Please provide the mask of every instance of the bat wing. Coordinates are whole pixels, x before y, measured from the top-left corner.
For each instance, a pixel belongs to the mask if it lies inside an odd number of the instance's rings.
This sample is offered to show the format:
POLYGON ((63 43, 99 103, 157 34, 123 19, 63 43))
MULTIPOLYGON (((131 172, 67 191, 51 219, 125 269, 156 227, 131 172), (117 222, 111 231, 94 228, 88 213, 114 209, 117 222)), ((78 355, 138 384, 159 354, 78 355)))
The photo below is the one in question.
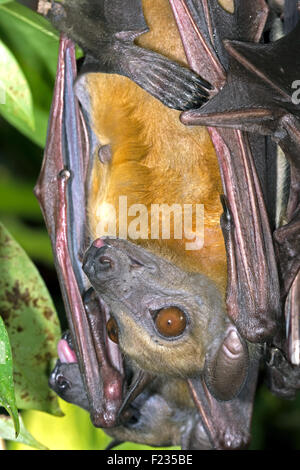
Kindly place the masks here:
POLYGON ((257 359, 252 361, 247 380, 241 392, 237 397, 230 401, 224 402, 216 400, 211 394, 202 378, 192 379, 188 380, 191 395, 200 414, 202 422, 214 449, 225 450, 234 450, 243 449, 249 445, 250 440, 252 413, 253 402, 256 388, 258 371, 258 364, 257 359))
POLYGON ((75 46, 69 39, 61 37, 57 75, 49 124, 47 141, 42 169, 35 191, 40 203, 51 239, 55 262, 76 354, 87 394, 92 421, 95 425, 104 427, 114 425, 122 402, 123 375, 117 355, 113 350, 113 346, 104 344, 104 331, 106 323, 105 310, 94 297, 83 297, 89 286, 81 267, 81 260, 88 241, 85 231, 86 224, 85 201, 86 176, 88 172, 89 143, 88 132, 79 109, 73 86, 76 75, 75 46))
POLYGON ((265 45, 226 40, 224 44, 230 58, 227 80, 223 89, 199 111, 195 110, 184 113, 183 120, 187 123, 200 125, 206 123, 213 126, 232 127, 253 132, 257 132, 267 135, 277 135, 277 140, 280 140, 280 129, 282 117, 289 113, 300 118, 300 106, 292 100, 292 85, 300 69, 300 64, 298 51, 300 44, 300 23, 290 34, 273 43, 265 45), (199 113, 199 120, 195 117, 199 113))
POLYGON ((214 85, 216 89, 220 89, 224 84, 226 80, 226 71, 228 68, 228 56, 223 43, 223 39, 239 39, 245 41, 259 41, 268 15, 268 8, 264 0, 257 0, 253 2, 249 2, 246 0, 235 0, 235 13, 231 14, 223 9, 217 0, 205 0, 201 1, 195 0, 186 0, 184 3, 176 0, 170 0, 171 5, 182 36, 186 54, 192 69, 198 73, 210 83, 214 85))
MULTIPOLYGON (((89 189, 90 155, 94 155, 95 147, 98 143, 89 125, 90 105, 83 78, 74 86, 76 75, 75 47, 72 41, 62 36, 60 46, 56 82, 49 124, 47 141, 42 169, 35 191, 43 212, 52 245, 56 268, 58 275, 78 364, 71 366, 72 374, 77 377, 80 393, 76 397, 76 389, 69 390, 68 400, 78 404, 89 410, 94 425, 101 428, 114 427, 125 409, 153 378, 143 374, 138 374, 130 385, 126 388, 122 358, 118 345, 109 340, 106 327, 110 314, 105 304, 94 292, 82 269, 83 255, 90 243, 86 230, 87 225, 85 203, 86 193, 89 189), (81 100, 82 108, 79 108, 77 97, 81 100), (78 379, 79 370, 84 381, 78 379)), ((52 375, 52 383, 56 384, 56 370, 52 375)), ((67 363, 63 368, 70 370, 67 363)))
POLYGON ((290 299, 298 296, 300 291, 299 277, 300 263, 299 239, 300 235, 300 192, 299 188, 300 174, 300 160, 299 156, 300 142, 300 106, 297 100, 293 97, 295 77, 300 73, 300 62, 298 53, 300 45, 300 22, 292 31, 281 39, 271 44, 257 44, 226 40, 224 44, 229 57, 229 69, 226 84, 220 92, 199 110, 190 111, 181 116, 184 123, 232 128, 271 136, 275 142, 281 146, 290 164, 291 180, 290 195, 286 215, 286 225, 275 230, 274 237, 281 284, 281 297, 285 298, 290 292, 286 306, 286 317, 288 325, 289 356, 292 362, 299 361, 292 352, 298 340, 298 321, 299 313, 295 301, 290 304, 290 299))
MULTIPOLYGON (((82 300, 83 293, 88 286, 80 267, 81 255, 85 248, 86 235, 84 231, 85 217, 83 204, 85 180, 88 165, 86 141, 81 138, 89 132, 83 127, 79 111, 71 91, 75 74, 74 47, 70 41, 63 38, 60 53, 60 64, 48 136, 45 161, 37 189, 56 256, 56 261, 78 359, 83 375, 93 421, 98 426, 113 425, 121 405, 123 382, 122 372, 104 340, 105 311, 94 297, 82 300), (79 190, 79 201, 74 199, 79 190), (115 392, 110 395, 112 384, 115 392), (75 184, 77 173, 80 179, 75 184), (71 160, 73 153, 76 161, 71 160)), ((210 131, 218 154, 225 189, 223 225, 227 247, 229 271, 229 285, 227 299, 228 311, 244 337, 252 341, 264 341, 273 335, 279 309, 279 291, 277 270, 268 218, 253 156, 253 150, 247 134, 239 130, 223 129, 217 131, 211 127, 210 131)), ((172 71, 171 80, 181 72, 200 85, 195 93, 185 95, 181 87, 172 88, 166 104, 186 110, 184 103, 195 106, 197 93, 203 92, 200 102, 204 101, 203 82, 199 83, 199 77, 169 61, 162 57, 138 48, 133 43, 134 34, 140 30, 130 29, 140 25, 139 15, 132 24, 124 12, 123 19, 128 28, 115 32, 115 20, 106 27, 105 14, 113 15, 113 2, 87 2, 91 7, 101 5, 103 15, 98 24, 101 30, 97 37, 91 39, 92 45, 80 42, 80 27, 74 34, 86 52, 86 63, 94 66, 95 70, 127 75, 160 99, 165 87, 158 87, 158 92, 149 89, 145 75, 149 76, 149 71, 172 71), (112 43, 118 52, 110 63, 106 60, 111 54, 112 43), (92 51, 95 43, 100 50, 104 43, 103 54, 98 61, 99 51, 92 51), (126 69, 131 58, 135 59, 133 71, 126 69)), ((214 42, 212 24, 217 25, 223 14, 213 1, 217 13, 208 9, 208 1, 190 2, 190 8, 183 8, 183 2, 172 0, 172 4, 189 57, 192 68, 197 71, 197 63, 202 62, 207 70, 211 65, 212 82, 217 89, 224 83, 226 63, 223 59, 224 50, 214 42), (206 27, 202 33, 193 18, 193 5, 203 9, 206 27)), ((224 445, 224 433, 218 434, 212 422, 217 415, 224 430, 229 423, 233 428, 232 435, 236 436, 233 446, 243 445, 246 440, 238 425, 238 412, 240 405, 231 404, 219 405, 217 401, 211 398, 204 383, 196 384, 190 383, 191 391, 206 427, 216 447, 224 445)), ((59 22, 59 28, 68 33, 70 17, 55 3, 53 22, 59 22)), ((250 423, 253 390, 246 387, 242 393, 246 394, 248 403, 244 422, 250 423)), ((263 13, 250 35, 252 40, 258 39, 264 20, 263 13)), ((140 6, 140 2, 130 2, 134 11, 140 6)), ((259 11, 262 1, 254 2, 259 11)), ((224 31, 218 40, 221 45, 224 31)), ((135 396, 135 383, 131 393, 135 396)), ((244 2, 236 2, 236 8, 244 2)))

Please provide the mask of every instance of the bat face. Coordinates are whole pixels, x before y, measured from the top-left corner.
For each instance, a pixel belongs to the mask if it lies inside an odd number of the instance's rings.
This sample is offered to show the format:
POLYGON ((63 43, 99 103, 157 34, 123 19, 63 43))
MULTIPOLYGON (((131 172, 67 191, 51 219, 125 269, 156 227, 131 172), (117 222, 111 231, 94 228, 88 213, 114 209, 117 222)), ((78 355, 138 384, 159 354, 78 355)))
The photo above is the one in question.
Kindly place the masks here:
POLYGON ((107 304, 118 325, 118 338, 122 350, 132 358, 141 368, 155 373, 182 376, 191 376, 203 370, 207 348, 214 342, 221 341, 225 328, 225 312, 222 297, 213 283, 203 276, 184 272, 168 261, 153 254, 136 245, 124 240, 103 238, 96 241, 87 252, 84 259, 83 269, 96 291, 107 304), (190 357, 195 358, 191 363, 190 357))
MULTIPOLYGON (((170 398, 167 387, 158 379, 154 379, 148 388, 142 392, 120 413, 116 426, 107 430, 108 434, 121 442, 126 441, 139 442, 154 446, 161 446, 182 445, 186 448, 193 439, 193 433, 197 433, 197 448, 209 449, 210 445, 208 437, 199 419, 193 412, 193 408, 187 405, 185 409, 177 410, 170 398)), ((57 362, 55 367, 50 376, 49 385, 61 398, 88 411, 90 407, 82 376, 77 362, 70 362, 73 352, 70 342, 70 337, 68 335, 63 337, 58 348, 60 357, 57 362)), ((126 368, 128 380, 135 373, 129 363, 126 368)))
POLYGON ((108 335, 114 341, 118 342, 123 353, 143 370, 153 374, 166 376, 185 377, 204 376, 206 383, 213 395, 222 400, 229 400, 238 394, 248 374, 248 354, 247 347, 226 317, 223 299, 215 284, 200 274, 187 273, 165 259, 157 256, 128 241, 109 238, 102 238, 95 241, 85 255, 83 269, 98 295, 103 299, 111 313, 113 319, 107 325, 108 335))
POLYGON ((69 364, 63 363, 59 360, 58 360, 54 369, 51 373, 49 380, 49 385, 52 390, 64 400, 68 402, 76 405, 86 410, 89 410, 89 404, 87 395, 84 386, 78 363, 71 363, 69 364))

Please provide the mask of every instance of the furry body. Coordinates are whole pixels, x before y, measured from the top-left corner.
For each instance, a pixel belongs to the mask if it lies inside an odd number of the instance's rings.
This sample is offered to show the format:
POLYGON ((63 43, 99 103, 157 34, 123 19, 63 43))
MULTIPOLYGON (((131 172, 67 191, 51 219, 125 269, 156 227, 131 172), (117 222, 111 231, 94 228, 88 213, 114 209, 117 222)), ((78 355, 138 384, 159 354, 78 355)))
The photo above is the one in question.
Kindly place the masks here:
MULTIPOLYGON (((88 78, 89 93, 91 97, 93 113, 93 129, 102 145, 110 145, 113 157, 109 163, 103 164, 96 157, 92 177, 92 188, 88 206, 91 235, 93 240, 105 234, 98 231, 100 219, 104 217, 109 221, 110 213, 99 213, 99 207, 105 203, 111 204, 117 209, 120 196, 127 196, 128 206, 135 204, 143 204, 150 210, 151 204, 181 204, 204 204, 204 247, 196 251, 188 251, 184 248, 186 240, 175 240, 171 225, 171 236, 169 240, 151 240, 150 221, 147 239, 132 240, 157 254, 166 257, 184 270, 203 273, 216 282, 221 289, 225 290, 226 280, 226 254, 220 224, 221 207, 220 196, 222 189, 216 154, 206 129, 202 127, 188 128, 179 122, 179 112, 166 107, 128 79, 117 75, 91 74, 88 78)), ((144 12, 150 31, 139 38, 137 44, 160 53, 186 66, 186 60, 178 31, 169 4, 166 0, 143 0, 144 12)))

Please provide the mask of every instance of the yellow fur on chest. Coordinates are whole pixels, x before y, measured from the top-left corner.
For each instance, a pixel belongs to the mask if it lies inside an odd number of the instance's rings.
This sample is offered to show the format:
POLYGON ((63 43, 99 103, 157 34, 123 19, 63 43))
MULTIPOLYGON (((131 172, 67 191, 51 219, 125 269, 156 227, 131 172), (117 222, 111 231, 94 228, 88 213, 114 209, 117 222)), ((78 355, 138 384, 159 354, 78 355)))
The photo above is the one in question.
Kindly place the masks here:
MULTIPOLYGON (((117 75, 91 74, 88 78, 88 84, 93 110, 92 117, 94 130, 102 145, 110 144, 112 152, 112 162, 103 164, 96 157, 92 177, 92 188, 88 204, 91 237, 95 238, 105 234, 101 228, 105 221, 109 222, 112 215, 111 207, 116 208, 117 236, 119 228, 120 217, 119 210, 121 197, 126 199, 127 209, 137 204, 146 208, 150 217, 152 206, 156 204, 176 205, 184 210, 184 205, 193 206, 194 213, 196 205, 204 205, 204 245, 201 249, 189 251, 185 249, 187 239, 176 239, 172 225, 169 239, 152 239, 151 224, 149 216, 147 234, 134 241, 157 253, 167 257, 185 270, 204 272, 224 288, 226 279, 226 260, 223 239, 219 222, 221 213, 220 196, 222 189, 216 155, 206 128, 189 128, 182 125, 179 120, 179 112, 167 108, 128 79, 117 75)), ((167 0, 143 0, 144 14, 151 31, 138 39, 138 44, 156 51, 184 64, 186 61, 180 38, 167 0)), ((128 215, 127 225, 134 219, 134 215, 128 215)), ((193 222, 193 231, 197 228, 193 222)))

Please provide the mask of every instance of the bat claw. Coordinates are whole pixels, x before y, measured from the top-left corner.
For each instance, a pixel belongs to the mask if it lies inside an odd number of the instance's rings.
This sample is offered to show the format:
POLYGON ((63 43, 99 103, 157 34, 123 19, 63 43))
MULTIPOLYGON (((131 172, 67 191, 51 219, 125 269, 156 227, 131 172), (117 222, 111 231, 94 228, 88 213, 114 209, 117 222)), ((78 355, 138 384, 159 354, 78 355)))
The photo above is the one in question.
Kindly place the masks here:
POLYGON ((124 61, 124 68, 128 68, 126 75, 153 96, 158 99, 168 107, 182 111, 200 107, 208 101, 210 95, 211 85, 205 80, 191 70, 176 63, 156 53, 137 47, 128 49, 128 53, 133 58, 127 62, 124 61))
POLYGON ((53 4, 53 2, 46 0, 39 0, 37 8, 37 12, 40 14, 44 16, 48 16, 47 15, 52 8, 53 4))
POLYGON ((221 203, 224 211, 222 216, 223 220, 223 221, 227 223, 226 225, 230 225, 232 222, 232 217, 229 205, 229 202, 226 196, 225 195, 221 195, 220 198, 221 203))
POLYGON ((180 117, 180 119, 181 123, 188 126, 199 125, 198 120, 201 115, 202 117, 202 114, 200 114, 200 109, 199 111, 199 115, 197 112, 198 110, 196 108, 200 108, 195 106, 194 109, 190 110, 183 110, 186 111, 182 113, 180 117))

